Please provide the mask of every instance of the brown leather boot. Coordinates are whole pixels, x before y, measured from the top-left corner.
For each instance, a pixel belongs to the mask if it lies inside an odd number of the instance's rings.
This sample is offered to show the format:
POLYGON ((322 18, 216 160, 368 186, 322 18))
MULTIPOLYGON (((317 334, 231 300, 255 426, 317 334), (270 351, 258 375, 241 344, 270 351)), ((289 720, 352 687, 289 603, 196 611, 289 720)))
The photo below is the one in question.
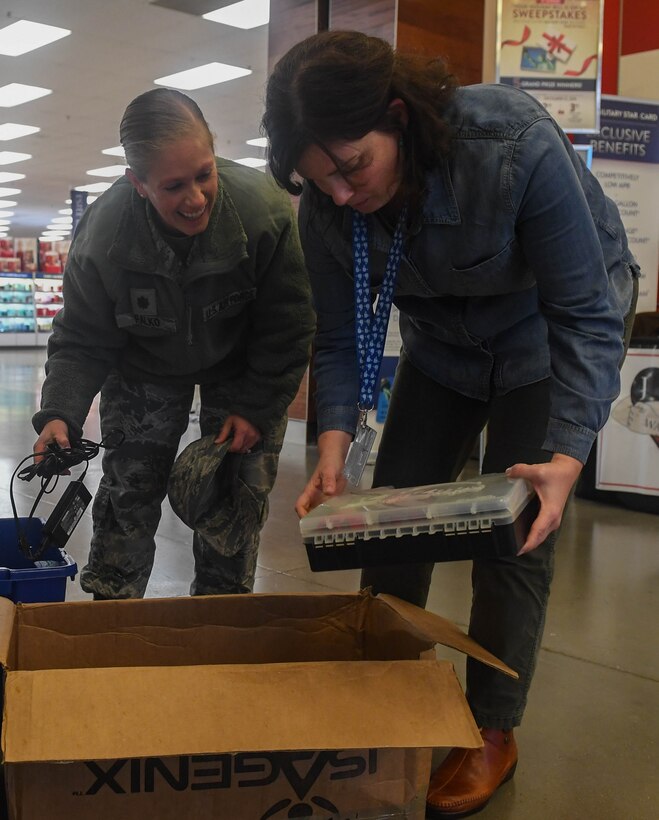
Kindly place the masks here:
POLYGON ((453 749, 431 777, 427 798, 427 806, 430 816, 457 818, 465 817, 481 810, 488 802, 498 788, 514 775, 518 757, 516 742, 512 731, 507 732, 493 729, 481 729, 484 746, 478 749, 453 749))

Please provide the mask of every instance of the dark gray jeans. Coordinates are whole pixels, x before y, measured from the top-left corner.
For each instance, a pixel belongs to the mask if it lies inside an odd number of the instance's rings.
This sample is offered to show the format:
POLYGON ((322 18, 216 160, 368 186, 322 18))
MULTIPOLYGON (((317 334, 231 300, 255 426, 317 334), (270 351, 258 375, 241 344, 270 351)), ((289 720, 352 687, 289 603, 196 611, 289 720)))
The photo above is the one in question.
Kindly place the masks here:
MULTIPOLYGON (((114 372, 106 381, 101 392, 100 413, 103 437, 115 428, 121 429, 127 438, 120 448, 103 451, 103 475, 92 508, 93 532, 88 562, 81 572, 80 580, 82 589, 104 598, 143 598, 153 565, 156 547, 155 538, 169 476, 182 436, 188 425, 195 387, 155 384, 129 383, 114 372)), ((191 586, 191 594, 243 593, 252 591, 260 534, 260 530, 244 533, 240 548, 225 556, 222 549, 194 533, 195 576, 191 586)), ((274 484, 285 425, 284 419, 275 432, 249 455, 230 455, 226 457, 240 459, 239 475, 262 505, 261 527, 267 518, 269 492, 274 484)), ((201 385, 200 427, 202 436, 217 433, 228 413, 219 403, 212 388, 201 385)))
MULTIPOLYGON (((516 462, 537 463, 550 461, 551 453, 542 449, 549 412, 549 380, 539 381, 483 403, 444 388, 420 372, 403 355, 399 365, 375 469, 373 485, 402 487, 453 481, 462 471, 486 422, 489 428, 483 466, 484 473, 501 472, 516 462)), ((478 726, 508 730, 520 724, 540 645, 553 570, 555 532, 539 547, 525 556, 474 561, 472 567, 472 604, 469 635, 520 674, 520 680, 513 679, 477 661, 467 659, 467 698, 478 726)), ((362 575, 362 586, 372 586, 374 593, 388 592, 422 607, 426 604, 434 563, 367 568, 362 575)))

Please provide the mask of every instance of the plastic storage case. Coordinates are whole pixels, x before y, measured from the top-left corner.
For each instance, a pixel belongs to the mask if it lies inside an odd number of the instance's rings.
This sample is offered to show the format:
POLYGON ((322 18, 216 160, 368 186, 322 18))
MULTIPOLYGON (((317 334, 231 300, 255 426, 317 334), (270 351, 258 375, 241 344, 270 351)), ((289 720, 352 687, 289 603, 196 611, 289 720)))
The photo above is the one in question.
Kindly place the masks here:
POLYGON ((540 505, 531 485, 521 479, 509 479, 503 474, 489 474, 463 481, 398 489, 380 488, 333 498, 313 510, 300 521, 300 530, 307 550, 310 567, 313 571, 345 569, 379 565, 447 561, 515 555, 523 544, 540 505))
MULTIPOLYGON (((18 545, 16 522, 13 518, 0 519, 0 596, 11 599, 15 603, 61 602, 65 600, 67 578, 74 578, 77 573, 77 565, 64 549, 53 546, 49 547, 36 563, 25 558, 18 545)), ((17 519, 20 529, 25 535, 30 545, 34 548, 38 547, 42 538, 43 522, 40 518, 23 518, 17 519)))

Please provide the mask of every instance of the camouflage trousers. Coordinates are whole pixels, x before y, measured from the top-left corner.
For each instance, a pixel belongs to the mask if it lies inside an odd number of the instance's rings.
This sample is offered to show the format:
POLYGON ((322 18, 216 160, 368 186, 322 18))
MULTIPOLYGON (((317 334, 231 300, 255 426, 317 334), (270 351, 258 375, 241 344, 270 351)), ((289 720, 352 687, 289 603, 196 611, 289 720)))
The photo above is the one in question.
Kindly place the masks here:
MULTIPOLYGON (((192 386, 129 383, 115 372, 108 377, 101 391, 100 410, 102 436, 117 428, 125 433, 125 441, 119 448, 103 451, 102 475, 92 508, 93 532, 88 562, 79 575, 82 589, 100 598, 136 598, 144 596, 154 561, 156 545, 155 537, 170 472, 179 448, 180 440, 188 425, 194 390, 192 386)), ((252 453, 239 456, 238 475, 251 490, 261 507, 259 525, 239 534, 243 541, 237 550, 233 544, 228 549, 194 533, 193 548, 195 567, 190 593, 194 595, 250 592, 253 587, 260 533, 268 512, 268 497, 275 480, 286 422, 284 417, 271 435, 264 438, 252 453)), ((228 414, 225 397, 221 398, 212 387, 201 385, 200 421, 201 435, 217 434, 228 414)))

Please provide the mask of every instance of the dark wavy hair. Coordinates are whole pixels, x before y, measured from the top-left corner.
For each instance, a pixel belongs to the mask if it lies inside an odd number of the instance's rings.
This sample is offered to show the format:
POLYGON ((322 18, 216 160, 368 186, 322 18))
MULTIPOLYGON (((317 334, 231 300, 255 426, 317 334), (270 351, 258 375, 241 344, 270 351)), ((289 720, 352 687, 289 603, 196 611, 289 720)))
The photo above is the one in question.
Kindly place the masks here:
POLYGON ((200 131, 208 137, 209 147, 214 148, 214 139, 209 127, 197 103, 191 98, 176 89, 162 88, 150 89, 129 102, 120 124, 120 140, 125 152, 127 163, 139 179, 145 180, 150 164, 163 146, 185 136, 200 131))
POLYGON ((336 140, 355 141, 372 131, 399 133, 402 138, 405 186, 413 200, 420 197, 424 189, 426 173, 437 165, 438 153, 447 152, 452 130, 442 117, 458 84, 441 58, 395 51, 385 40, 354 31, 329 31, 314 35, 295 45, 278 61, 268 81, 261 129, 269 140, 268 155, 269 168, 279 185, 294 195, 301 193, 302 185, 292 178, 296 165, 304 151, 313 143, 329 153, 327 146, 336 140), (408 113, 407 126, 401 122, 398 114, 389 110, 389 104, 396 98, 404 100, 408 113))

